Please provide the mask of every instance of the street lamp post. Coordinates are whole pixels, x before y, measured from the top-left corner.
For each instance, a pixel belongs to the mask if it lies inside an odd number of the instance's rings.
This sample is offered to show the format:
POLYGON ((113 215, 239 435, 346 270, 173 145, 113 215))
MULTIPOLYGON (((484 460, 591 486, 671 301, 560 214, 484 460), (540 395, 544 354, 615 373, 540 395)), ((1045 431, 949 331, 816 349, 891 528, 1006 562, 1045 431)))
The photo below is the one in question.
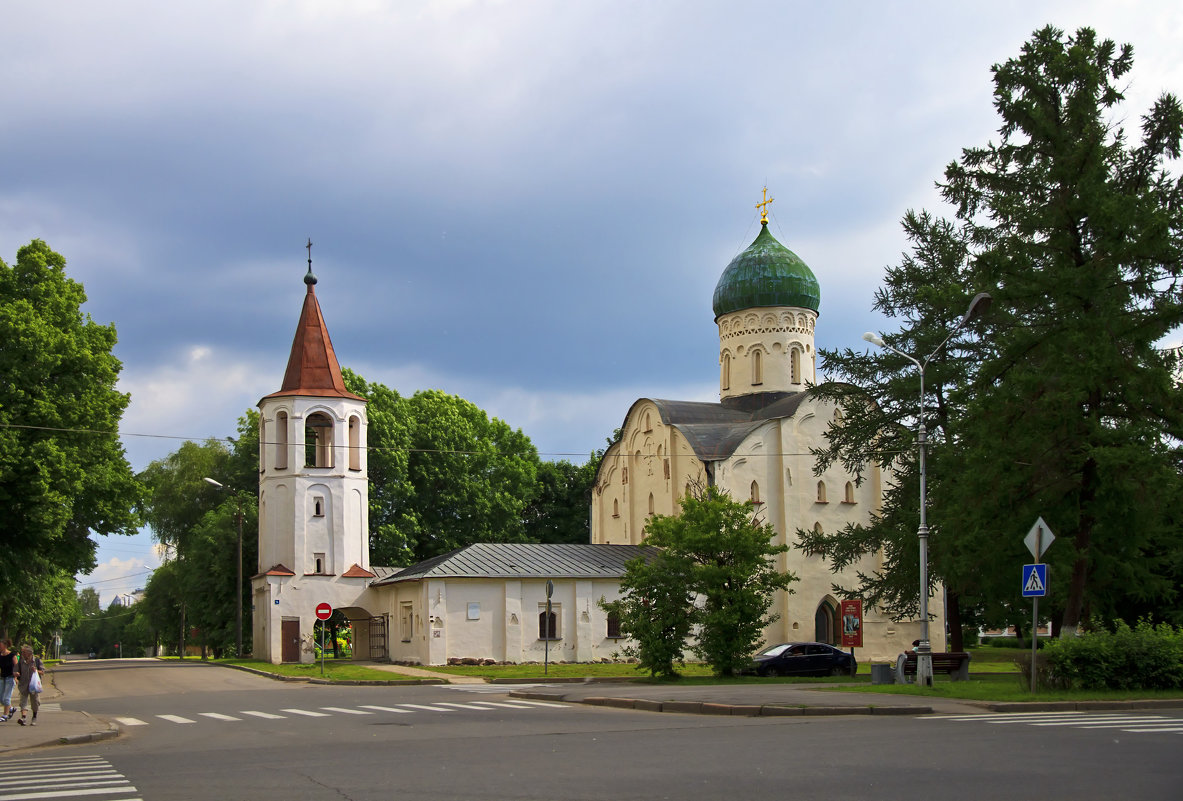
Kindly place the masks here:
POLYGON ((920 614, 921 634, 917 648, 916 684, 931 687, 933 682, 931 642, 929 636, 928 593, 928 543, 929 531, 926 518, 926 455, 927 433, 924 410, 925 406, 924 373, 928 364, 943 348, 952 336, 970 320, 983 313, 989 306, 992 299, 990 294, 982 292, 975 295, 962 318, 937 347, 923 362, 886 344, 882 338, 869 331, 861 338, 877 346, 891 351, 915 364, 918 368, 920 379, 920 406, 917 436, 919 455, 918 459, 920 487, 919 528, 920 614))
POLYGON ((236 605, 236 650, 235 654, 237 658, 242 658, 242 561, 243 534, 242 530, 243 520, 242 498, 240 492, 224 485, 206 476, 203 480, 221 490, 231 492, 234 496, 236 501, 237 533, 237 584, 235 589, 236 605))

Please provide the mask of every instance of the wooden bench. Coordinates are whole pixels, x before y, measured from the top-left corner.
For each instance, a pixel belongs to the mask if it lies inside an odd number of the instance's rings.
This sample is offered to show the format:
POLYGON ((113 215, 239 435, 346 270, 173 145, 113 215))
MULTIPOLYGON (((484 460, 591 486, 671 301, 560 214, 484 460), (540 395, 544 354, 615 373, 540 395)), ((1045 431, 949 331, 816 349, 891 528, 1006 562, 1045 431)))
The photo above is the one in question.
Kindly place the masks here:
MULTIPOLYGON (((942 674, 949 675, 953 681, 968 680, 969 672, 970 654, 965 652, 933 652, 931 655, 933 675, 942 674)), ((902 684, 915 681, 917 666, 917 654, 913 651, 909 651, 898 656, 895 671, 895 682, 902 684)))

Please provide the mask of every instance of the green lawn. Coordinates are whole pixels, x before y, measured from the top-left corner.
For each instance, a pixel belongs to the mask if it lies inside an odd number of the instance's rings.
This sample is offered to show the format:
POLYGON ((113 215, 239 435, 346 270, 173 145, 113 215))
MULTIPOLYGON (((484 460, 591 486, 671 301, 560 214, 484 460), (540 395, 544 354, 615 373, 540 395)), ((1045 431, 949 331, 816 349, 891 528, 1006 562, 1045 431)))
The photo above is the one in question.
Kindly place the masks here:
MULTIPOLYGON (((406 680, 412 678, 388 671, 377 669, 350 661, 325 659, 323 678, 338 681, 391 681, 406 680)), ((259 671, 282 676, 316 679, 322 678, 321 665, 319 661, 313 664, 274 664, 260 660, 242 659, 224 659, 222 660, 209 660, 212 664, 234 665, 248 667, 259 671)))

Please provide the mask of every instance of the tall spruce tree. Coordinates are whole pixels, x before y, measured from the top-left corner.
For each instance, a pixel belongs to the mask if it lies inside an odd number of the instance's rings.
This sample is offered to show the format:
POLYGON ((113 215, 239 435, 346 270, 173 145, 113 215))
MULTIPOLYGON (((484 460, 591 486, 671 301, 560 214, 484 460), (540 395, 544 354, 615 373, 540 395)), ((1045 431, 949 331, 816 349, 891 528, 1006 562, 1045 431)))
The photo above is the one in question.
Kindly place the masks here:
MULTIPOLYGON (((1183 183, 1168 170, 1183 142, 1183 110, 1175 97, 1165 93, 1142 119, 1140 142, 1130 143, 1122 126, 1122 88, 1133 63, 1132 50, 1082 28, 1073 37, 1049 26, 1035 32, 1016 57, 994 67, 995 107, 1002 121, 998 142, 964 150, 937 187, 955 210, 955 222, 910 212, 904 223, 913 247, 876 295, 875 308, 903 321, 899 332, 884 335, 890 345, 921 358, 932 352, 976 290, 994 293, 990 316, 956 336, 928 367, 926 420, 933 435, 929 472, 932 578, 946 583, 955 637, 959 610, 973 609, 1016 622, 1018 565, 1030 560, 1021 538, 1040 515, 1059 537, 1045 557, 1052 569, 1051 605, 1062 633, 1073 633, 1084 618, 1148 611, 1175 616, 1180 608, 1180 439, 1183 434, 1183 403, 1175 356, 1160 350, 1162 340, 1183 324, 1183 183)), ((838 459, 856 469, 877 460, 897 470, 882 513, 868 525, 818 537, 802 531, 804 549, 848 561, 869 550, 883 549, 886 568, 847 590, 866 594, 899 616, 915 611, 916 564, 915 371, 890 352, 859 353, 823 351, 827 371, 846 382, 817 390, 840 401, 847 415, 818 454, 820 467, 838 459)))

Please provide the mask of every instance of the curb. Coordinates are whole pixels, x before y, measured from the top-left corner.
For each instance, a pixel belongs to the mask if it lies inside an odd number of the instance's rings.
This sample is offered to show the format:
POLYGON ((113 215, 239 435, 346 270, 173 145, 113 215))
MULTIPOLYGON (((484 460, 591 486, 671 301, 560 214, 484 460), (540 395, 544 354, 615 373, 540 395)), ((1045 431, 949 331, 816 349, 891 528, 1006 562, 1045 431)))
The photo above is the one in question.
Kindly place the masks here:
POLYGON ((591 696, 581 699, 567 699, 563 694, 532 691, 509 692, 509 697, 532 700, 555 701, 651 712, 753 717, 774 716, 830 716, 853 715, 912 715, 931 714, 934 710, 929 706, 894 706, 888 707, 866 706, 805 707, 799 706, 732 704, 696 701, 660 701, 617 697, 591 696))
POLYGON ((560 683, 567 684, 631 683, 637 681, 637 678, 627 676, 619 677, 560 677, 539 676, 535 677, 509 678, 494 678, 484 679, 487 684, 520 684, 524 682, 540 682, 550 684, 556 684, 560 683))
POLYGON ((321 678, 288 676, 272 673, 248 666, 206 662, 209 666, 235 669, 278 681, 329 685, 368 686, 428 685, 448 684, 446 679, 416 679, 412 678, 387 680, 337 680, 321 678))
POLYGON ((117 738, 121 733, 117 730, 106 730, 87 734, 62 737, 52 743, 48 743, 45 745, 51 745, 55 744, 62 745, 83 744, 117 738))

